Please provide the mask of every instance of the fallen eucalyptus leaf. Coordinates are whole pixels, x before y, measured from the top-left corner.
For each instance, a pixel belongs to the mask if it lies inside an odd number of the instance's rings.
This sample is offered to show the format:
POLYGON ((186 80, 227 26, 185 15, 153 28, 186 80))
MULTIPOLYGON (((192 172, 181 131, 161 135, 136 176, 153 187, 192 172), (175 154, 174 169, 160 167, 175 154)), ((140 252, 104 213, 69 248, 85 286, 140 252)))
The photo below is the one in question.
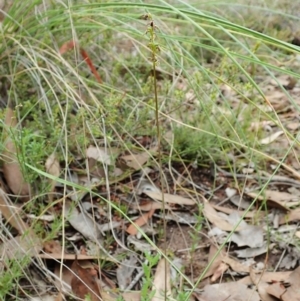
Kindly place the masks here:
POLYGON ((31 193, 31 188, 29 184, 24 179, 18 156, 17 157, 18 152, 16 144, 9 135, 12 130, 17 127, 17 123, 15 115, 11 108, 7 108, 5 119, 5 124, 7 128, 5 132, 6 137, 4 144, 4 149, 2 153, 3 163, 3 173, 7 183, 9 187, 15 195, 22 197, 23 200, 27 200, 30 199, 31 193))
POLYGON ((82 210, 78 210, 71 202, 67 200, 65 203, 65 209, 66 217, 74 229, 75 229, 85 237, 95 242, 101 243, 102 241, 102 234, 96 222, 88 215, 82 210))

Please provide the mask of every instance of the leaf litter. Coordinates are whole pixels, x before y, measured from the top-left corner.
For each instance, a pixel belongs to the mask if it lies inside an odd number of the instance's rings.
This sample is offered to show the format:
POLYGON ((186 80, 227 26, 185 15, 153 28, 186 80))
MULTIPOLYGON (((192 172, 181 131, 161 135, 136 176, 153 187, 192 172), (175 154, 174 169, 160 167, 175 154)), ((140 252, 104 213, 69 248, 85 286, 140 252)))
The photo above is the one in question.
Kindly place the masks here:
MULTIPOLYGON (((279 286, 280 291, 271 280, 265 283, 258 284, 255 272, 251 272, 252 266, 259 263, 255 259, 268 251, 269 247, 265 240, 264 222, 260 225, 252 224, 256 217, 266 218, 266 215, 262 215, 254 210, 246 212, 239 209, 248 209, 251 201, 238 194, 237 190, 226 188, 223 196, 228 198, 236 208, 222 207, 213 202, 207 200, 202 196, 203 204, 190 197, 173 193, 164 193, 151 181, 142 180, 132 191, 136 191, 135 200, 125 204, 132 210, 138 214, 131 217, 134 223, 124 228, 128 221, 116 216, 114 220, 109 221, 109 216, 106 209, 102 210, 99 201, 91 203, 83 200, 87 194, 75 192, 76 196, 72 201, 67 199, 62 202, 61 208, 65 219, 76 232, 80 234, 79 241, 89 240, 99 246, 95 249, 100 251, 104 244, 107 231, 128 232, 126 246, 137 251, 156 252, 153 247, 139 235, 137 225, 143 229, 146 225, 151 228, 163 218, 176 223, 190 225, 197 224, 197 220, 195 208, 202 205, 202 213, 212 227, 210 237, 220 244, 224 243, 235 246, 230 255, 222 250, 219 255, 215 256, 220 246, 210 243, 210 254, 201 270, 213 259, 213 263, 202 279, 209 278, 212 283, 206 285, 203 281, 204 291, 198 296, 199 300, 223 300, 223 298, 230 300, 240 300, 241 296, 251 296, 252 300, 268 300, 268 296, 276 296, 283 291, 287 293, 287 286, 279 286), (226 275, 232 275, 242 279, 250 275, 249 282, 253 284, 252 288, 236 282, 214 284, 226 275), (164 208, 169 211, 164 214, 158 214, 164 208), (250 258, 252 261, 251 265, 247 262, 250 258), (193 213, 186 208, 192 208, 193 213)), ((75 249, 73 254, 67 254, 58 241, 48 242, 36 249, 39 254, 31 252, 31 256, 47 260, 59 260, 56 269, 55 282, 58 287, 63 283, 63 294, 70 293, 80 298, 84 298, 88 293, 91 300, 99 300, 100 296, 106 300, 115 300, 116 297, 108 296, 105 290, 109 290, 111 286, 103 285, 100 280, 101 272, 91 265, 84 269, 79 262, 99 258, 99 255, 89 255, 81 248, 75 249), (64 262, 61 275, 61 263, 66 260, 70 261, 67 266, 64 262)), ((116 270, 116 280, 119 288, 124 291, 130 284, 139 287, 139 281, 136 274, 143 276, 140 262, 134 254, 124 261, 114 260, 119 266, 116 270)), ((165 271, 171 272, 169 265, 166 269, 166 261, 162 258, 156 268, 153 284, 154 295, 151 300, 161 299, 166 287, 168 296, 172 295, 170 278, 172 274, 165 275, 165 271), (168 279, 166 284, 163 279, 168 279)), ((296 199, 293 195, 287 192, 277 192, 273 190, 266 190, 263 199, 285 204, 296 199)), ((60 174, 60 166, 53 153, 45 164, 47 172, 58 178, 60 174)), ((98 148, 89 148, 94 152, 94 158, 104 164, 113 164, 110 155, 105 156, 103 147, 100 153, 98 148)), ((282 210, 280 223, 287 220, 293 221, 300 218, 297 209, 289 210, 282 210)), ((49 223, 55 221, 55 215, 50 211, 44 216, 26 216, 49 223), (47 214, 52 217, 46 219, 47 214)), ((18 229, 22 229, 11 217, 10 211, 4 210, 2 215, 18 229)), ((14 237, 15 247, 7 241, 4 242, 5 247, 14 249, 22 245, 18 237, 14 237)), ((55 186, 52 181, 49 192, 55 196, 55 192, 60 189, 61 185, 55 181, 55 186)), ((68 180, 78 184, 80 178, 72 176, 68 180)), ((253 198, 260 197, 253 192, 248 192, 247 196, 253 198)), ((17 219, 18 223, 27 229, 22 219, 17 219)), ((189 249, 180 253, 189 257, 189 249)), ((184 270, 187 262, 185 257, 183 264, 184 270)), ((49 202, 56 202, 54 198, 49 198, 49 202)), ((112 260, 104 254, 103 259, 112 260)), ((114 253, 120 248, 116 244, 114 253)), ((94 190, 95 185, 87 186, 94 190)), ((85 155, 93 157, 88 151, 85 155)), ((275 239, 275 244, 282 247, 275 239)), ((290 246, 290 240, 285 247, 290 246)), ((135 297, 139 296, 137 290, 135 297)), ((25 251, 29 247, 25 245, 25 251)), ((283 259, 283 263, 289 259, 283 259)), ((284 281, 288 281, 286 275, 284 281)), ((178 251, 181 246, 177 245, 178 251)))
MULTIPOLYGON (((157 167, 146 173, 146 168, 152 165, 157 152, 157 147, 149 147, 143 151, 128 154, 110 147, 90 145, 79 160, 87 161, 89 175, 80 164, 70 165, 67 181, 74 183, 74 187, 65 186, 62 181, 60 163, 54 154, 50 155, 45 163, 46 172, 59 180, 50 180, 46 211, 35 214, 28 213, 21 205, 28 200, 34 200, 32 189, 26 181, 19 161, 17 144, 11 138, 7 138, 2 156, 3 160, 3 175, 10 191, 17 197, 17 202, 12 202, 5 189, 1 190, 1 199, 2 226, 6 234, 1 236, 1 253, 4 259, 19 259, 26 254, 35 259, 42 259, 55 265, 54 272, 45 264, 41 270, 53 279, 59 293, 55 295, 44 294, 42 299, 59 300, 69 293, 81 299, 98 300, 117 300, 120 296, 127 300, 141 300, 144 253, 149 252, 154 257, 157 252, 157 247, 165 244, 172 249, 172 265, 162 256, 152 271, 152 301, 161 300, 165 293, 170 298, 175 298, 176 277, 181 277, 188 286, 195 283, 204 274, 193 296, 194 300, 298 300, 299 282, 299 230, 298 223, 300 219, 299 204, 299 195, 288 190, 296 187, 299 176, 297 160, 290 155, 282 166, 285 170, 271 178, 272 168, 271 163, 268 176, 256 167, 237 163, 237 175, 219 174, 214 183, 204 168, 177 164, 176 170, 181 176, 180 180, 172 178, 172 172, 163 166, 168 183, 162 193, 157 180, 157 167), (49 230, 59 218, 65 223, 64 233, 56 233, 55 240, 43 241, 30 229, 36 222, 49 230), (105 169, 115 176, 116 164, 122 162, 117 175, 127 175, 121 179, 114 179, 107 185, 101 182, 106 176, 105 169), (163 218, 169 221, 165 243, 160 236, 163 218), (208 201, 202 189, 195 189, 196 185, 210 192, 208 201), (262 182, 272 179, 261 194, 262 182), (175 260, 182 274, 175 274, 175 260), (139 227, 145 233, 150 233, 147 240, 140 232, 139 227), (99 267, 99 260, 104 265, 103 272, 99 267), (293 228, 282 228, 291 223, 293 228), (190 175, 185 179, 184 175, 187 170, 190 175), (241 194, 238 185, 244 185, 241 194), (134 291, 124 292, 130 286, 134 291), (142 181, 146 174, 149 181, 142 181), (16 231, 8 230, 8 225, 16 231), (214 184, 222 188, 215 189, 214 184), (124 218, 124 212, 130 220, 124 218), (81 184, 85 189, 78 189, 81 184), (125 253, 128 257, 122 260, 125 253), (205 271, 211 261, 211 266, 205 271)), ((253 121, 248 131, 265 131, 263 138, 257 141, 261 145, 282 150, 288 141, 284 131, 271 121, 253 121)), ((270 80, 271 92, 267 95, 269 104, 260 106, 264 111, 281 110, 286 106, 285 93, 278 92, 278 84, 270 80)), ((98 82, 102 81, 87 52, 74 41, 69 41, 60 48, 60 55, 77 47, 98 82)), ((17 125, 13 110, 9 109, 5 121, 7 132, 14 131, 17 125)), ((219 88, 223 96, 238 102, 236 93, 226 84, 219 88)), ((298 131, 299 122, 290 120, 286 112, 281 117, 286 127, 293 131, 298 131)), ((294 84, 287 78, 278 81, 293 92, 294 84)), ((186 94, 187 102, 196 102, 196 95, 191 91, 186 94)), ((229 114, 229 110, 223 110, 223 114, 229 114)))

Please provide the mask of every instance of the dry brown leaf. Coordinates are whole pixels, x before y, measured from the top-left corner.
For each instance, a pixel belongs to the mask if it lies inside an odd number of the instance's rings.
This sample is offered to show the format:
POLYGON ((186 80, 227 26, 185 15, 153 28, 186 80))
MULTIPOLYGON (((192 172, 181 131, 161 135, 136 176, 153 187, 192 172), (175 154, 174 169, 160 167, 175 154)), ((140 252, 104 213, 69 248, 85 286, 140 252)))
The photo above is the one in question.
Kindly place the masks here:
POLYGON ((2 243, 0 246, 0 253, 2 257, 2 260, 9 259, 21 259, 28 255, 31 256, 37 256, 42 248, 42 242, 28 226, 22 219, 20 216, 22 212, 14 206, 4 191, 0 187, 0 209, 7 222, 19 232, 19 236, 11 238, 6 240, 2 238, 2 243))
POLYGON ((289 286, 290 287, 287 287, 286 291, 281 297, 282 300, 285 301, 300 301, 300 267, 299 267, 293 271, 290 275, 288 280, 289 286))
POLYGON ((275 297, 280 300, 282 295, 285 293, 286 289, 286 288, 283 283, 279 282, 276 282, 271 284, 266 288, 266 292, 270 295, 275 297))
POLYGON ((216 258, 214 258, 215 255, 218 250, 218 249, 215 245, 211 244, 209 253, 208 262, 209 264, 213 259, 213 261, 203 278, 203 279, 209 277, 214 274, 222 262, 222 261, 225 256, 224 252, 222 251, 218 254, 216 258))
POLYGON ((167 299, 171 298, 172 293, 171 290, 171 285, 170 281, 171 277, 170 273, 171 273, 169 262, 164 258, 162 258, 159 262, 157 266, 155 275, 154 277, 152 290, 156 292, 151 300, 152 301, 160 301, 165 300, 164 297, 166 293, 167 299))
POLYGON ((222 257, 222 261, 230 266, 230 268, 234 271, 238 273, 249 273, 250 269, 249 266, 247 266, 234 259, 227 256, 223 256, 225 257, 222 257))
POLYGON ((300 220, 300 208, 295 208, 297 209, 292 210, 286 214, 287 215, 281 217, 279 221, 280 226, 282 224, 283 224, 291 222, 298 221, 300 220))
POLYGON ((248 195, 254 198, 256 197, 261 200, 264 200, 265 198, 269 200, 273 200, 274 201, 283 203, 291 201, 294 201, 299 199, 298 197, 290 193, 286 192, 282 192, 274 190, 264 190, 263 194, 256 192, 247 193, 247 195, 248 195))
POLYGON ((257 198, 257 200, 261 201, 265 199, 267 199, 267 205, 269 205, 271 207, 283 210, 285 212, 289 211, 289 208, 288 208, 284 205, 283 200, 286 200, 291 199, 292 195, 288 193, 284 192, 280 192, 276 191, 266 190, 263 195, 259 192, 245 192, 247 195, 253 198, 257 198))
POLYGON ((211 278, 211 281, 214 282, 221 277, 224 273, 225 272, 226 272, 229 267, 228 265, 223 262, 222 261, 215 271, 211 278))
POLYGON ((55 153, 52 153, 47 159, 45 165, 47 173, 48 173, 56 177, 59 177, 60 173, 60 165, 55 155, 55 153))
POLYGON ((251 267, 250 270, 250 277, 252 281, 255 285, 262 301, 275 301, 273 297, 268 294, 267 290, 269 286, 270 285, 266 282, 262 280, 262 274, 260 273, 257 274, 251 267))
POLYGON ((150 158, 150 154, 148 152, 144 152, 140 154, 133 154, 122 156, 121 159, 123 159, 126 163, 127 166, 136 170, 140 170, 143 166, 148 160, 150 158))
POLYGON ((0 210, 2 214, 8 223, 14 228, 18 231, 18 233, 22 235, 26 231, 28 230, 28 227, 24 222, 20 216, 21 212, 21 210, 14 205, 9 198, 5 192, 1 187, 0 190, 0 210))
POLYGON ((217 212, 212 206, 209 202, 204 202, 204 206, 203 213, 204 215, 208 220, 210 222, 215 226, 224 231, 231 231, 235 229, 235 231, 238 231, 242 228, 238 227, 237 226, 236 230, 234 225, 232 225, 225 220, 220 217, 217 212))
POLYGON ((185 205, 195 205, 197 201, 190 199, 177 195, 174 195, 166 193, 162 194, 161 192, 147 191, 142 191, 151 198, 155 200, 163 201, 163 200, 168 203, 174 204, 185 205))
POLYGON ((275 301, 274 297, 268 294, 267 290, 269 286, 269 284, 275 282, 275 281, 279 282, 280 281, 285 282, 285 280, 292 274, 289 272, 276 272, 278 273, 272 272, 258 272, 251 268, 250 269, 250 277, 252 281, 256 286, 259 294, 262 300, 263 301, 275 301))
POLYGON ((121 156, 120 160, 121 159, 125 162, 127 166, 136 170, 140 170, 149 159, 151 156, 156 154, 158 148, 155 146, 156 147, 152 147, 149 151, 145 151, 141 153, 135 154, 132 153, 132 154, 121 156))
POLYGON ((134 224, 130 224, 127 229, 126 232, 130 234, 131 235, 136 235, 138 232, 138 227, 137 229, 136 225, 140 227, 148 223, 149 218, 151 218, 155 211, 155 209, 153 209, 148 212, 144 214, 138 218, 134 221, 134 224))
POLYGON ((88 296, 89 296, 89 300, 94 301, 96 301, 101 300, 101 296, 100 292, 99 283, 97 280, 98 276, 98 271, 97 273, 96 269, 90 268, 84 268, 80 265, 79 264, 77 260, 75 260, 72 265, 71 269, 74 273, 74 274, 71 281, 71 287, 74 294, 78 297, 84 299, 88 296))
MULTIPOLYGON (((46 161, 45 165, 46 169, 46 172, 53 176, 57 177, 58 178, 60 174, 60 165, 54 153, 52 153, 48 158, 46 161)), ((51 186, 49 196, 49 198, 50 204, 53 200, 53 194, 55 187, 56 181, 54 180, 50 180, 51 184, 51 186)))
POLYGON ((96 160, 92 158, 88 158, 88 168, 89 172, 91 175, 101 179, 101 178, 105 177, 105 170, 103 166, 104 165, 100 166, 99 165, 96 160))
POLYGON ((52 240, 50 241, 44 242, 43 247, 43 248, 46 253, 51 253, 49 254, 55 253, 53 254, 57 253, 61 253, 60 254, 62 253, 62 249, 61 245, 59 241, 52 240))
POLYGON ((249 286, 253 285, 253 283, 250 276, 246 276, 236 281, 239 283, 241 283, 246 285, 249 286))
POLYGON ((297 120, 296 122, 291 122, 286 125, 289 130, 295 130, 299 129, 300 125, 300 124, 297 120))
POLYGON ((15 115, 12 109, 8 108, 6 113, 5 120, 5 124, 7 127, 5 145, 2 155, 3 159, 3 173, 7 183, 12 192, 16 195, 21 196, 24 201, 30 199, 31 191, 30 185, 25 181, 22 172, 18 159, 17 155, 18 151, 16 146, 12 139, 9 136, 9 128, 14 129, 17 125, 17 123, 15 115))
POLYGON ((118 154, 119 150, 115 148, 111 148, 97 147, 90 145, 86 151, 86 156, 87 158, 91 158, 95 160, 104 164, 111 165, 112 165, 112 156, 118 154))
MULTIPOLYGON (((263 281, 268 283, 281 282, 287 282, 290 275, 291 275, 292 271, 288 271, 286 272, 264 272, 261 278, 262 280, 263 281)), ((247 276, 243 278, 237 281, 247 285, 251 285, 254 284, 250 276, 247 276)))

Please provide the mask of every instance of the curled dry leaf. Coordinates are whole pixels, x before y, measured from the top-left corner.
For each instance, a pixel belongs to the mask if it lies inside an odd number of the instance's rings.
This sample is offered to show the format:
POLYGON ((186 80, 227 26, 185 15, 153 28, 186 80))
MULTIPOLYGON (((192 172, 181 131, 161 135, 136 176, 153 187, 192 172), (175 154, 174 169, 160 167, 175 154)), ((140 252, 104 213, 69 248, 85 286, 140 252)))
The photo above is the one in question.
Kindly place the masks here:
POLYGON ((5 118, 5 123, 7 130, 5 134, 6 138, 4 143, 5 145, 2 155, 3 161, 3 173, 7 183, 9 187, 14 194, 22 197, 22 199, 27 200, 30 198, 31 192, 31 188, 29 184, 24 179, 21 167, 17 156, 18 152, 15 142, 9 136, 10 129, 16 128, 17 124, 16 118, 14 113, 12 109, 8 107, 5 118))
POLYGON ((140 227, 146 224, 147 224, 148 220, 151 218, 155 211, 155 209, 153 209, 148 212, 145 213, 137 219, 135 220, 134 224, 129 224, 131 225, 127 228, 126 232, 130 234, 131 235, 136 235, 138 232, 138 227, 137 229, 136 225, 140 227))
POLYGON ((98 278, 98 273, 95 269, 90 267, 88 268, 84 268, 80 265, 76 259, 72 264, 71 269, 74 273, 71 282, 71 287, 74 294, 78 297, 82 299, 89 298, 88 300, 95 301, 102 300, 101 297, 98 278))

